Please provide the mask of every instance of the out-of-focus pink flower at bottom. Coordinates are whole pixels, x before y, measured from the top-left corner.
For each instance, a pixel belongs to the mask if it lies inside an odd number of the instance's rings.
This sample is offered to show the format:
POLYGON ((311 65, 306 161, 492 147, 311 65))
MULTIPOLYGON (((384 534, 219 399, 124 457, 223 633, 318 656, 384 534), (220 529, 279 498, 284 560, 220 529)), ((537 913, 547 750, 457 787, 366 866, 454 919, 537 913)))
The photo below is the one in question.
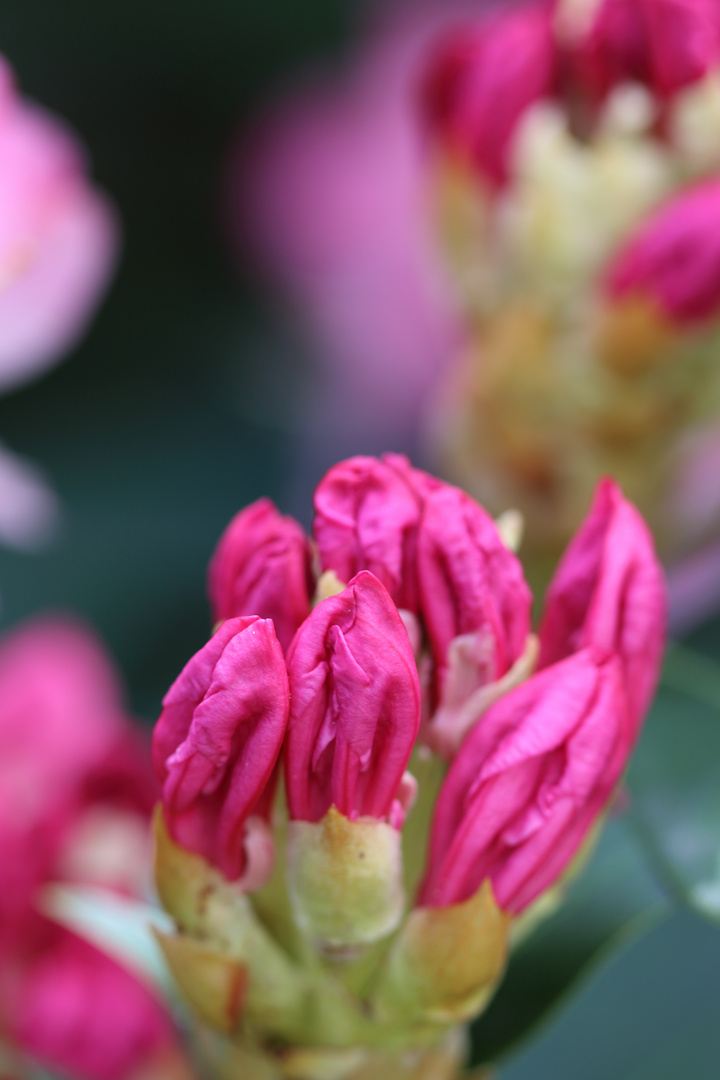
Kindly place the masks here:
POLYGON ((341 71, 308 79, 260 117, 254 135, 243 139, 236 150, 232 176, 232 208, 240 241, 297 308, 315 348, 320 348, 335 396, 347 404, 343 425, 354 420, 368 431, 393 421, 396 430, 416 419, 420 401, 459 341, 460 325, 432 230, 425 145, 416 117, 416 98, 425 49, 434 32, 468 12, 468 3, 391 5, 393 9, 362 42, 341 71))
POLYGON ((126 1080, 136 1072, 139 1065, 160 1054, 172 1039, 172 1029, 167 1012, 147 987, 113 960, 73 934, 58 928, 53 935, 53 944, 27 965, 15 990, 11 1028, 15 1039, 29 1055, 43 1065, 71 1076, 76 1080, 126 1080))
POLYGON ((149 764, 149 748, 125 713, 118 677, 93 633, 72 619, 46 617, 28 623, 0 639, 0 1028, 9 1035, 17 1050, 50 1070, 82 1080, 129 1080, 158 1053, 173 1054, 172 1024, 167 1013, 144 985, 116 962, 39 913, 42 889, 53 881, 91 883, 128 894, 141 895, 146 888, 149 859, 149 816, 157 794, 149 764))

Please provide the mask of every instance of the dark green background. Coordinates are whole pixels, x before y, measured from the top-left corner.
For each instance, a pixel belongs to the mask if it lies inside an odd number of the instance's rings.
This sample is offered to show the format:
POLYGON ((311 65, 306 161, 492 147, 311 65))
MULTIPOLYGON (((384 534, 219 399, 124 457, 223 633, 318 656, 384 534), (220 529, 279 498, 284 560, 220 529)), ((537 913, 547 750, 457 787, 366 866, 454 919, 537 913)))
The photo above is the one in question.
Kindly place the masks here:
MULTIPOLYGON (((44 379, 0 400, 0 433, 9 446, 43 464, 61 496, 65 510, 61 534, 48 552, 27 556, 0 549, 1 620, 5 628, 30 613, 54 607, 81 611, 97 625, 123 668, 134 710, 149 719, 156 715, 161 694, 209 629, 204 594, 205 565, 220 530, 239 506, 267 492, 286 510, 308 505, 310 486, 296 466, 302 449, 293 416, 316 377, 312 361, 280 329, 253 282, 239 267, 228 238, 222 194, 229 147, 238 125, 248 120, 272 86, 301 63, 342 47, 352 22, 349 4, 336 0, 3 0, 0 4, 0 48, 13 63, 24 91, 65 117, 83 135, 92 155, 95 178, 116 200, 124 225, 124 252, 116 282, 91 331, 76 353, 44 379)), ((614 960, 608 959, 574 1002, 509 1064, 504 1080, 716 1080, 720 1073, 720 931, 689 913, 671 914, 614 960)), ((538 945, 477 1037, 500 1046, 509 1016, 551 998, 588 950, 601 906, 635 899, 635 885, 648 902, 662 902, 634 848, 629 858, 637 870, 605 878, 610 900, 593 899, 593 878, 576 897, 573 921, 558 925, 538 945)), ((686 736, 687 701, 673 705, 667 754, 686 736)), ((718 627, 711 623, 694 641, 710 656, 718 655, 718 627)), ((602 850, 611 861, 627 841, 611 830, 602 850)))

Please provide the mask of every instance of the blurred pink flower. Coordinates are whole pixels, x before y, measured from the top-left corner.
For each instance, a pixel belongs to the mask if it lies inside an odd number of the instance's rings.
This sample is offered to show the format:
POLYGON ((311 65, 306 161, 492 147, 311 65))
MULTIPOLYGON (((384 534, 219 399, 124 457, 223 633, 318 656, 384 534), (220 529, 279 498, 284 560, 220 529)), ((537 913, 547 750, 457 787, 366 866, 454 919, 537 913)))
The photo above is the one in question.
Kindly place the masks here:
POLYGON ((715 178, 681 191, 662 205, 644 221, 617 255, 607 275, 607 287, 612 297, 621 298, 630 295, 639 295, 652 301, 668 319, 679 324, 697 322, 715 315, 720 308, 720 178, 715 178))
POLYGON ((57 618, 32 621, 0 640, 0 1024, 19 1048, 48 1068, 86 1080, 123 1080, 155 1050, 171 1047, 171 1026, 168 1016, 151 991, 108 958, 38 912, 41 887, 57 880, 90 882, 117 890, 137 892, 147 886, 149 816, 157 794, 149 763, 148 748, 125 714, 119 680, 98 641, 79 623, 57 618), (127 1038, 120 1039, 119 1022, 127 1020, 127 1038))
POLYGON ((164 1055, 172 1036, 171 1020, 160 1004, 140 981, 102 952, 70 932, 57 928, 51 946, 27 963, 15 989, 11 1024, 18 1042, 31 1057, 76 1080, 127 1080, 135 1075, 144 1064, 164 1055))
POLYGON ((238 235, 271 279, 283 288, 325 361, 326 375, 347 408, 341 415, 329 408, 328 422, 370 430, 393 424, 395 432, 415 422, 424 395, 459 339, 459 321, 433 233, 424 140, 416 119, 416 99, 426 47, 437 30, 478 5, 458 2, 393 4, 361 39, 339 71, 314 74, 294 87, 258 120, 254 133, 239 144, 233 171, 232 200, 238 235))
MULTIPOLYGON (((77 343, 107 287, 117 259, 118 227, 115 211, 105 196, 90 184, 86 158, 80 142, 59 118, 19 96, 8 63, 0 56, 0 393, 32 379, 61 359, 77 343)), ((0 447, 0 540, 19 547, 31 546, 46 537, 57 513, 57 500, 40 475, 28 464, 0 447)))
POLYGON ((501 185, 507 178, 507 156, 517 124, 529 107, 551 91, 556 73, 552 39, 550 5, 546 4, 519 4, 477 25, 459 30, 440 46, 425 81, 424 92, 425 111, 432 126, 441 129, 448 145, 462 157, 472 162, 493 185, 501 185))

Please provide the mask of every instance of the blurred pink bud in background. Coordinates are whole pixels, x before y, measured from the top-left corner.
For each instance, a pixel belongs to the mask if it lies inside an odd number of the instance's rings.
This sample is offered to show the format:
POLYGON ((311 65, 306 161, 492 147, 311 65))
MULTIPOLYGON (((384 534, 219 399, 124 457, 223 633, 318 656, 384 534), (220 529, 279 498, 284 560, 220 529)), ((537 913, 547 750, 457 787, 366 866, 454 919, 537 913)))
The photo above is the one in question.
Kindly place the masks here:
POLYGON ((652 214, 639 228, 616 257, 609 271, 607 279, 609 294, 615 298, 639 295, 652 301, 664 316, 678 323, 691 323, 716 315, 720 306, 720 179, 714 178, 677 194, 652 214))
POLYGON ((651 535, 641 516, 611 479, 599 484, 588 516, 566 551, 548 589, 540 632, 540 665, 547 666, 585 647, 596 647, 602 652, 618 654, 622 665, 631 721, 636 730, 650 702, 656 686, 666 632, 666 604, 664 576, 656 556, 651 535))
POLYGON ((397 803, 402 779, 411 755, 420 722, 420 688, 412 648, 401 618, 386 589, 374 575, 362 570, 342 593, 320 602, 295 637, 288 656, 291 706, 285 753, 285 769, 289 815, 293 820, 319 821, 333 804, 346 818, 371 817, 380 820, 390 817, 391 825, 402 822, 402 809, 397 803))
POLYGON ((100 644, 83 625, 63 618, 45 619, 28 623, 0 640, 0 1025, 12 1044, 48 1069, 83 1080, 126 1080, 158 1054, 172 1053, 172 1029, 168 1015, 148 988, 115 962, 39 912, 42 886, 58 881, 89 883, 140 896, 147 888, 149 875, 148 824, 157 791, 150 768, 149 749, 124 712, 120 682, 100 644))
POLYGON ((580 35, 571 52, 575 74, 596 98, 603 97, 621 82, 640 82, 662 96, 670 95, 703 77, 720 59, 720 10, 715 0, 600 0, 589 27, 580 35))
POLYGON ((265 876, 272 870, 272 840, 263 843, 263 822, 247 821, 252 815, 267 816, 274 769, 283 742, 288 716, 288 680, 282 652, 270 620, 251 616, 227 620, 200 651, 190 660, 164 698, 162 712, 153 732, 153 758, 155 771, 163 789, 162 800, 168 828, 176 842, 205 857, 232 880, 249 874, 257 888, 256 875, 265 876))
POLYGON ((422 906, 443 906, 467 900, 487 878, 491 881, 495 898, 502 909, 518 914, 561 875, 606 804, 619 779, 631 747, 621 668, 618 659, 588 648, 541 672, 500 699, 473 729, 459 751, 444 782, 435 811, 426 876, 418 899, 422 906))
POLYGON ((312 73, 269 108, 238 146, 233 171, 231 196, 238 237, 273 282, 280 285, 323 359, 336 408, 327 407, 326 423, 346 430, 354 424, 362 431, 400 431, 415 424, 422 399, 459 339, 459 323, 433 235, 425 142, 417 120, 416 100, 427 47, 437 30, 478 4, 459 2, 378 5, 376 20, 338 70, 312 73))
POLYGON ((309 613, 314 583, 312 579, 312 552, 309 539, 294 518, 281 515, 269 498, 263 498, 238 513, 222 535, 209 566, 208 587, 214 622, 244 615, 255 615, 272 620, 281 646, 286 651, 296 630, 309 613))
POLYGON ((447 146, 465 160, 472 162, 492 184, 501 185, 507 178, 507 156, 517 122, 531 105, 551 91, 555 73, 549 4, 518 5, 491 17, 478 26, 458 30, 443 44, 438 44, 436 55, 426 77, 423 95, 425 112, 432 128, 441 130, 447 146))

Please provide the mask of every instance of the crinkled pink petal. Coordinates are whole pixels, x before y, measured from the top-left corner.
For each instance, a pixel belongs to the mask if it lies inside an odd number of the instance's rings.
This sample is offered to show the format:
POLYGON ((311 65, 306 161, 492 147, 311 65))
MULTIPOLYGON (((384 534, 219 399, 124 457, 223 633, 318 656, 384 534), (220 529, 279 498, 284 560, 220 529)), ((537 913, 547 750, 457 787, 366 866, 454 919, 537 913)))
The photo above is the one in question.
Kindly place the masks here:
POLYGON ((302 528, 293 518, 282 516, 269 499, 263 498, 247 507, 235 516, 221 537, 209 566, 208 591, 215 622, 243 615, 255 615, 273 620, 278 639, 285 652, 299 626, 309 613, 312 591, 312 552, 309 541, 302 528))
POLYGON ((448 662, 448 651, 453 640, 462 635, 482 633, 487 641, 487 657, 480 663, 490 681, 500 678, 523 652, 530 627, 531 596, 518 559, 503 543, 492 519, 477 503, 457 488, 445 484, 427 495, 418 536, 417 555, 420 608, 434 657, 437 673, 437 698, 441 699, 448 662))
POLYGON ((296 635, 288 655, 291 707, 285 753, 285 774, 290 818, 317 822, 333 804, 347 817, 368 816, 383 820, 390 814, 412 751, 420 722, 420 690, 414 657, 405 627, 386 589, 373 574, 361 570, 344 592, 320 603, 296 635))
POLYGON ((489 878, 500 907, 517 914, 561 875, 608 801, 620 777, 632 743, 619 661, 586 649, 532 677, 492 706, 464 742, 447 775, 435 809, 426 875, 418 902, 440 907, 467 899, 489 878))
POLYGON ((654 692, 659 675, 666 630, 666 601, 664 575, 656 556, 651 535, 639 513, 624 497, 614 481, 604 479, 598 486, 590 513, 565 552, 548 590, 540 630, 540 666, 545 667, 588 645, 618 655, 622 663, 630 713, 636 734, 654 692))
POLYGON ((156 772, 163 787, 163 804, 168 827, 177 842, 216 864, 230 880, 241 876, 245 866, 244 825, 271 782, 285 732, 288 713, 288 683, 282 653, 271 621, 252 616, 227 620, 187 665, 168 693, 153 736, 153 755, 156 772))
POLYGON ((432 483, 431 477, 411 467, 407 460, 399 455, 386 455, 383 459, 361 456, 351 458, 332 467, 317 486, 314 498, 315 515, 313 528, 323 570, 333 569, 342 582, 347 582, 361 570, 369 570, 382 582, 399 607, 416 612, 418 604, 415 562, 416 537, 421 517, 424 492, 432 483))

